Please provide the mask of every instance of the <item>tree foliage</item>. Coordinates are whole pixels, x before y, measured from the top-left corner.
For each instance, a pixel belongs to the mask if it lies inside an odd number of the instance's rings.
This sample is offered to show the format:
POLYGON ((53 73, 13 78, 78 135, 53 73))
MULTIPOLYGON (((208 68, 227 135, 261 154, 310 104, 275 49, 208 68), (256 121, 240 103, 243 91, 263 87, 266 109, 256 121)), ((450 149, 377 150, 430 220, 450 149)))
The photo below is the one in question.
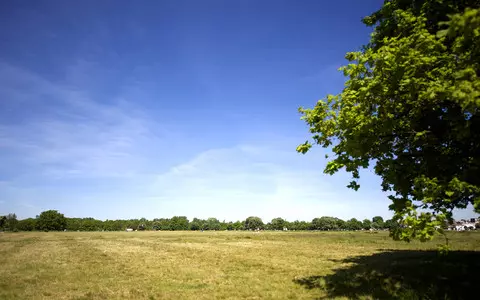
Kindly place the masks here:
POLYGON ((363 227, 363 223, 355 218, 352 218, 345 223, 348 225, 346 225, 349 230, 361 230, 363 227))
POLYGON ((251 216, 246 219, 244 223, 244 227, 246 230, 250 230, 263 229, 264 225, 264 224, 261 218, 253 216, 251 216))
POLYGON ((375 229, 383 229, 385 223, 383 217, 379 216, 376 216, 372 218, 372 222, 371 227, 375 229))
MULTIPOLYGON (((351 63, 341 68, 347 79, 343 91, 337 95, 329 95, 317 103, 313 109, 299 109, 308 125, 314 142, 323 147, 331 147, 333 154, 324 171, 328 174, 333 174, 344 168, 353 178, 348 187, 358 190, 359 169, 369 167, 373 162, 375 173, 382 178, 382 189, 390 194, 390 209, 394 211, 394 221, 402 226, 390 226, 392 238, 407 241, 417 238, 423 241, 430 239, 446 220, 452 217, 452 210, 473 205, 475 211, 480 212, 480 3, 476 0, 448 1, 437 0, 393 0, 385 2, 381 9, 364 19, 364 24, 375 27, 370 42, 359 51, 347 53, 345 58, 351 63)), ((296 148, 299 152, 306 153, 313 145, 308 141, 296 148)))
MULTIPOLYGON (((170 219, 170 229, 173 230, 188 230, 189 228, 189 221, 186 216, 175 216, 170 219)), ((144 223, 147 221, 145 220, 143 223, 144 223)))
POLYGON ((372 222, 368 219, 364 219, 362 223, 362 228, 365 230, 370 230, 372 227, 372 222))
POLYGON ((291 230, 307 230, 311 229, 311 222, 301 221, 297 220, 292 222, 287 225, 287 228, 291 230))
POLYGON ((4 216, 0 216, 0 230, 14 231, 18 230, 18 222, 16 214, 12 213, 9 214, 4 216))
POLYGON ((32 218, 28 218, 19 221, 17 227, 18 230, 23 231, 32 231, 36 230, 36 219, 32 218))
POLYGON ((268 224, 268 229, 273 230, 283 230, 287 222, 282 218, 278 217, 278 218, 271 219, 273 220, 268 224))
POLYGON ((49 210, 41 213, 37 220, 37 227, 39 230, 50 231, 58 231, 66 229, 67 225, 67 220, 64 215, 55 210, 49 210))
MULTIPOLYGON (((147 230, 162 230, 166 231, 187 230, 192 230, 196 231, 203 230, 283 230, 284 228, 295 231, 318 230, 326 231, 329 230, 362 230, 365 224, 355 219, 345 221, 335 217, 330 217, 326 216, 315 218, 310 222, 298 220, 291 222, 279 217, 273 219, 265 225, 262 219, 258 217, 250 217, 243 221, 230 222, 220 221, 215 218, 201 219, 195 218, 190 222, 186 216, 175 216, 171 218, 164 218, 149 220, 145 218, 135 219, 99 220, 91 217, 83 218, 68 218, 57 211, 50 210, 43 212, 35 218, 29 218, 17 221, 15 213, 4 216, 0 216, 0 229, 14 231, 18 230, 23 231, 32 231, 36 230, 45 231, 55 230, 82 231, 123 231, 129 228, 140 231, 147 230), (6 226, 8 220, 13 220, 15 225, 6 226)), ((388 219, 385 223, 385 228, 389 228, 398 223, 388 219)), ((377 216, 372 219, 378 222, 384 218, 377 216)), ((377 229, 381 229, 374 226, 372 221, 372 228, 377 229)), ((363 222, 371 222, 367 220, 363 222)))
POLYGON ((11 213, 6 216, 6 227, 11 231, 15 231, 17 230, 18 220, 16 214, 12 213, 11 213))
POLYGON ((311 228, 315 230, 335 230, 339 229, 340 225, 339 223, 340 219, 332 217, 327 217, 323 216, 325 217, 315 218, 313 219, 311 224, 311 228))
POLYGON ((0 216, 0 229, 3 229, 5 225, 6 221, 6 216, 0 216))

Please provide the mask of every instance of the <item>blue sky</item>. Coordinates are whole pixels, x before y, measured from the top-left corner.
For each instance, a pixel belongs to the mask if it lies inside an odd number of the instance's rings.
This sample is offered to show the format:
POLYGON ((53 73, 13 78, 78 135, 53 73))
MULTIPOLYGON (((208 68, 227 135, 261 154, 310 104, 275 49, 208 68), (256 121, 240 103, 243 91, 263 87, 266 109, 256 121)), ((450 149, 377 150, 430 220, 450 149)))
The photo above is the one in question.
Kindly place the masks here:
POLYGON ((47 209, 56 209, 68 216, 108 219, 144 217, 149 218, 170 217, 174 215, 235 220, 255 215, 267 220, 279 216, 292 220, 310 220, 315 217, 329 215, 345 218, 370 218, 375 215, 391 216, 385 195, 380 191, 379 179, 368 170, 363 173, 359 192, 347 190, 348 174, 329 176, 322 174, 327 150, 317 148, 305 156, 296 153, 294 148, 308 138, 307 126, 298 118, 297 107, 310 107, 326 94, 339 92, 343 85, 342 74, 336 70, 344 63, 344 52, 355 50, 368 41, 370 30, 361 24, 361 18, 376 10, 383 1, 252 0, 230 1, 61 1, 52 1, 10 1, 1 3, 0 21, 0 214, 15 212, 21 218, 32 217, 47 209))

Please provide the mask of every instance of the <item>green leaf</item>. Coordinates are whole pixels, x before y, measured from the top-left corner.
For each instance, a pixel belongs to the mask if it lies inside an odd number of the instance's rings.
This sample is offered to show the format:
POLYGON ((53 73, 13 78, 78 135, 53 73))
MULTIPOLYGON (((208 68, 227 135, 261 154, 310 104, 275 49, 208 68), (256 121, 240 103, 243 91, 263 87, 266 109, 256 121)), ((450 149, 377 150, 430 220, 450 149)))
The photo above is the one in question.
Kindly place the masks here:
MULTIPOLYGON (((319 146, 331 149, 334 155, 328 156, 324 173, 332 175, 344 168, 355 180, 360 176, 359 169, 373 163, 375 172, 382 180, 381 187, 396 196, 385 197, 391 200, 390 208, 395 212, 395 220, 404 224, 391 233, 394 239, 409 241, 416 239, 423 241, 431 239, 435 233, 440 231, 451 210, 465 208, 472 204, 476 212, 480 212, 480 156, 480 124, 480 63, 480 2, 468 1, 471 7, 466 9, 462 1, 439 1, 435 0, 407 1, 392 0, 385 2, 381 9, 362 21, 369 26, 376 25, 370 41, 357 52, 349 52, 345 56, 348 62, 341 69, 346 77, 345 87, 336 95, 328 95, 311 109, 301 109, 302 119, 308 124, 312 138, 319 146), (422 208, 422 213, 417 213, 417 208, 422 208)), ((313 146, 307 142, 296 149, 301 153, 305 153, 313 146)), ((359 190, 358 181, 351 181, 347 187, 359 190)))

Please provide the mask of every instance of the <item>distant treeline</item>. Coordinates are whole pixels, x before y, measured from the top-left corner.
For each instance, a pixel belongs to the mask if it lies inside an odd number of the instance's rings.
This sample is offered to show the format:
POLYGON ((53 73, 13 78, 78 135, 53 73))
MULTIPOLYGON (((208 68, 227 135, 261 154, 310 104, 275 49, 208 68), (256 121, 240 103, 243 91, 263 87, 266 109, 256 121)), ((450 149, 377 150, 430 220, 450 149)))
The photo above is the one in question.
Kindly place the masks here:
POLYGON ((221 221, 215 218, 201 219, 195 218, 190 221, 184 216, 175 216, 171 218, 162 218, 150 220, 143 218, 139 219, 119 220, 107 220, 103 221, 92 218, 68 218, 57 211, 53 210, 43 212, 35 218, 31 218, 18 220, 15 214, 11 214, 4 216, 0 216, 0 230, 10 231, 123 231, 127 229, 140 230, 159 230, 168 231, 191 230, 325 230, 365 230, 374 229, 378 230, 389 229, 397 225, 391 220, 385 220, 380 216, 373 217, 372 220, 366 219, 362 221, 353 218, 347 221, 334 217, 327 216, 315 218, 310 222, 304 221, 298 221, 289 222, 282 218, 275 218, 265 224, 261 218, 252 216, 243 221, 229 222, 221 221))

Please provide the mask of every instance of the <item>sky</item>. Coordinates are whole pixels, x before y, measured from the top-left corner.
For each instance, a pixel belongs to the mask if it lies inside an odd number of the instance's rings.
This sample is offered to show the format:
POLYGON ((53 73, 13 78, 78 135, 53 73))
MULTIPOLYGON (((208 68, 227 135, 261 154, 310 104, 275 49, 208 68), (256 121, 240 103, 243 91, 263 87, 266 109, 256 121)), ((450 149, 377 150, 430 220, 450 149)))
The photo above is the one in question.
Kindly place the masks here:
MULTIPOLYGON (((381 191, 379 178, 369 169, 363 172, 358 193, 346 188, 351 176, 344 171, 332 176, 323 174, 328 149, 316 148, 304 156, 295 152, 296 146, 308 139, 308 126, 299 118, 298 106, 311 107, 327 94, 341 92, 345 80, 337 68, 346 63, 345 52, 357 50, 368 41, 371 30, 361 23, 361 19, 378 9, 383 1, 252 0, 92 1, 2 1, 0 7, 0 214, 16 213, 19 218, 34 217, 44 210, 55 209, 70 217, 94 217, 100 219, 171 217, 175 215, 236 221, 257 215, 267 221, 277 216, 291 220, 309 220, 321 216, 364 219, 379 215, 390 218, 389 201, 381 191)), ((472 216, 471 210, 460 212, 459 216, 472 216)))

